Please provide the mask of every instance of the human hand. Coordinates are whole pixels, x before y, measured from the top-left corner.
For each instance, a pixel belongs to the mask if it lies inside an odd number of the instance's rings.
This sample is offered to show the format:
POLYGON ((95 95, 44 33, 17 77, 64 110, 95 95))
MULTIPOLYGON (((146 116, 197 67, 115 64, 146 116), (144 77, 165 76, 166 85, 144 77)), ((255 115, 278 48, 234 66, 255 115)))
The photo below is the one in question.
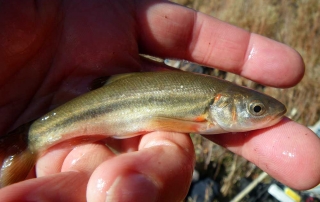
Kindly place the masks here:
MULTIPOLYGON (((1 101, 1 126, 0 130, 1 134, 41 115, 47 111, 87 91, 91 81, 98 77, 150 68, 150 63, 140 59, 139 52, 161 57, 180 58, 236 73, 263 84, 279 87, 287 87, 296 84, 302 77, 304 70, 303 62, 297 53, 286 46, 255 34, 250 33, 200 13, 171 3, 147 0, 133 1, 68 1, 60 2, 51 0, 43 2, 25 1, 7 1, 2 3, 0 14, 1 38, 0 56, 2 77, 0 79, 1 95, 5 95, 1 101)), ((27 200, 101 201, 107 199, 113 201, 179 201, 184 197, 188 190, 193 169, 194 153, 191 140, 186 134, 155 132, 143 136, 119 141, 108 139, 107 143, 119 149, 123 153, 116 155, 101 142, 82 145, 75 148, 63 148, 49 152, 37 162, 36 171, 30 174, 29 178, 38 177, 0 189, 0 201, 27 200)), ((252 161, 278 180, 296 189, 307 189, 320 182, 320 165, 317 155, 320 151, 320 140, 306 128, 289 120, 284 120, 272 128, 243 133, 214 135, 209 138, 252 161)))

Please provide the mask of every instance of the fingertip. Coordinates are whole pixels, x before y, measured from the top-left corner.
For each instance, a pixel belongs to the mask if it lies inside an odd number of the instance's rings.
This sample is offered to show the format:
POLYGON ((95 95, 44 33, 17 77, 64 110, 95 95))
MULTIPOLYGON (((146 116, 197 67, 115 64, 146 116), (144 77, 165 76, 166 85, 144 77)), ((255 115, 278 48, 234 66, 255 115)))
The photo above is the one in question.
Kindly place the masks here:
POLYGON ((243 156, 248 159, 249 159, 263 170, 276 179, 289 187, 299 190, 309 189, 320 183, 320 162, 315 160, 320 152, 320 140, 314 133, 307 128, 288 119, 284 119, 274 127, 253 132, 252 137, 246 144, 242 151, 243 156))
POLYGON ((106 193, 106 197, 105 201, 107 202, 118 201, 128 202, 133 201, 133 199, 136 201, 148 201, 150 202, 157 201, 158 195, 158 191, 159 187, 153 181, 153 180, 142 174, 138 173, 132 173, 126 175, 117 177, 110 188, 109 189, 106 193))
POLYGON ((102 163, 108 159, 113 157, 115 154, 111 151, 104 144, 100 144, 98 141, 97 143, 93 143, 82 145, 80 145, 74 148, 70 152, 65 158, 61 167, 61 172, 73 171, 86 173, 88 176, 102 163))
POLYGON ((184 134, 173 132, 162 132, 156 131, 143 136, 142 135, 141 141, 139 145, 139 149, 148 148, 155 146, 159 146, 163 145, 164 146, 168 146, 172 145, 173 146, 177 146, 185 150, 189 155, 194 154, 193 145, 192 141, 189 135, 188 134, 184 134))
POLYGON ((305 190, 313 187, 320 183, 320 163, 317 159, 320 152, 320 139, 310 130, 306 127, 288 119, 289 118, 284 118, 280 123, 268 128, 243 133, 229 134, 222 134, 206 137, 217 143, 226 147, 233 152, 244 157, 266 172, 271 176, 289 187, 299 190, 305 190))
POLYGON ((284 44, 280 43, 259 35, 252 33, 250 39, 246 55, 245 62, 242 69, 241 75, 250 79, 269 86, 280 87, 290 87, 298 83, 302 78, 304 74, 305 68, 304 62, 300 54, 295 50, 284 44))
POLYGON ((317 159, 320 152, 320 140, 311 130, 304 126, 287 119, 283 121, 283 124, 279 128, 283 132, 278 134, 282 136, 279 142, 279 147, 274 151, 280 156, 274 160, 279 163, 279 171, 271 174, 272 176, 279 177, 280 181, 288 186, 298 190, 304 190, 312 188, 320 183, 320 163, 317 159))

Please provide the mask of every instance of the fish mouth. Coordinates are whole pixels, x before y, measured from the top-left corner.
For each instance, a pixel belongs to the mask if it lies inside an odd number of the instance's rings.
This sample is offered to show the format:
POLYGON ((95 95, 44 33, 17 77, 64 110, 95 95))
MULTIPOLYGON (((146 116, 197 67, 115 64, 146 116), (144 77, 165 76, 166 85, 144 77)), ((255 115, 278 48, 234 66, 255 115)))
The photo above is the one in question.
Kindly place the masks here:
POLYGON ((270 123, 275 124, 280 121, 283 116, 287 111, 287 110, 284 106, 284 110, 283 110, 277 114, 273 116, 270 120, 270 123))
POLYGON ((280 112, 274 116, 274 120, 275 119, 278 117, 282 117, 287 111, 287 109, 285 105, 281 103, 280 104, 276 109, 280 112))
POLYGON ((278 114, 278 116, 283 116, 287 111, 286 107, 283 111, 278 114))

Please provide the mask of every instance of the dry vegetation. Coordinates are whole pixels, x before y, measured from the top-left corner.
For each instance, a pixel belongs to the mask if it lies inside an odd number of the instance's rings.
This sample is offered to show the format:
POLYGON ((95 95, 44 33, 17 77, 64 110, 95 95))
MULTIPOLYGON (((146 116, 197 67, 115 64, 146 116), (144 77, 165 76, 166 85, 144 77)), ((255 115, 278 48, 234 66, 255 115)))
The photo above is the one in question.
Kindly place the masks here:
MULTIPOLYGON (((320 103, 320 91, 319 87, 320 69, 320 2, 317 0, 305 0, 289 1, 267 0, 263 1, 245 0, 230 1, 214 0, 175 0, 174 2, 182 4, 212 16, 245 29, 251 32, 257 33, 268 37, 286 44, 296 49, 302 56, 306 65, 306 73, 304 79, 296 87, 288 89, 282 90, 266 88, 266 92, 278 98, 286 104, 289 110, 287 115, 291 116, 295 120, 306 125, 313 125, 319 118, 320 112, 320 108, 317 103, 320 103)), ((229 79, 233 79, 237 82, 246 83, 246 81, 238 80, 229 75, 229 79)))
MULTIPOLYGON (((320 1, 316 0, 266 0, 262 1, 250 0, 224 1, 222 0, 173 0, 177 3, 182 4, 217 18, 248 30, 268 37, 286 44, 296 49, 302 56, 306 65, 306 72, 302 81, 297 86, 287 89, 262 88, 264 92, 277 98, 287 105, 288 111, 287 116, 305 125, 312 125, 320 118, 320 87, 319 83, 320 73, 320 1)), ((242 176, 254 178, 259 171, 255 166, 241 158, 236 157, 229 152, 210 142, 198 136, 193 137, 198 160, 197 163, 199 168, 209 173, 209 167, 215 167, 210 174, 213 179, 218 180, 223 184, 221 191, 225 200, 233 197, 237 192, 236 184, 242 176)), ((251 86, 257 86, 240 77, 228 74, 226 78, 235 82, 251 86)))

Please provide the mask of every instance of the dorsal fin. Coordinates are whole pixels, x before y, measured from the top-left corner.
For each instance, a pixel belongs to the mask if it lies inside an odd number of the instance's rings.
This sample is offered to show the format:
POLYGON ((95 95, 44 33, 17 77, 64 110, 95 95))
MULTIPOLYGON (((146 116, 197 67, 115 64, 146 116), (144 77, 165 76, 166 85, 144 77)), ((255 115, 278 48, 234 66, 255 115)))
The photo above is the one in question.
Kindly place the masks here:
POLYGON ((132 76, 139 73, 136 72, 134 73, 127 73, 114 75, 108 78, 104 85, 107 85, 115 81, 128 77, 132 76))
POLYGON ((122 74, 118 74, 110 76, 100 77, 98 78, 93 80, 90 85, 89 90, 91 91, 101 87, 105 85, 107 85, 115 81, 123 78, 128 77, 132 75, 136 74, 138 73, 126 73, 122 74))

